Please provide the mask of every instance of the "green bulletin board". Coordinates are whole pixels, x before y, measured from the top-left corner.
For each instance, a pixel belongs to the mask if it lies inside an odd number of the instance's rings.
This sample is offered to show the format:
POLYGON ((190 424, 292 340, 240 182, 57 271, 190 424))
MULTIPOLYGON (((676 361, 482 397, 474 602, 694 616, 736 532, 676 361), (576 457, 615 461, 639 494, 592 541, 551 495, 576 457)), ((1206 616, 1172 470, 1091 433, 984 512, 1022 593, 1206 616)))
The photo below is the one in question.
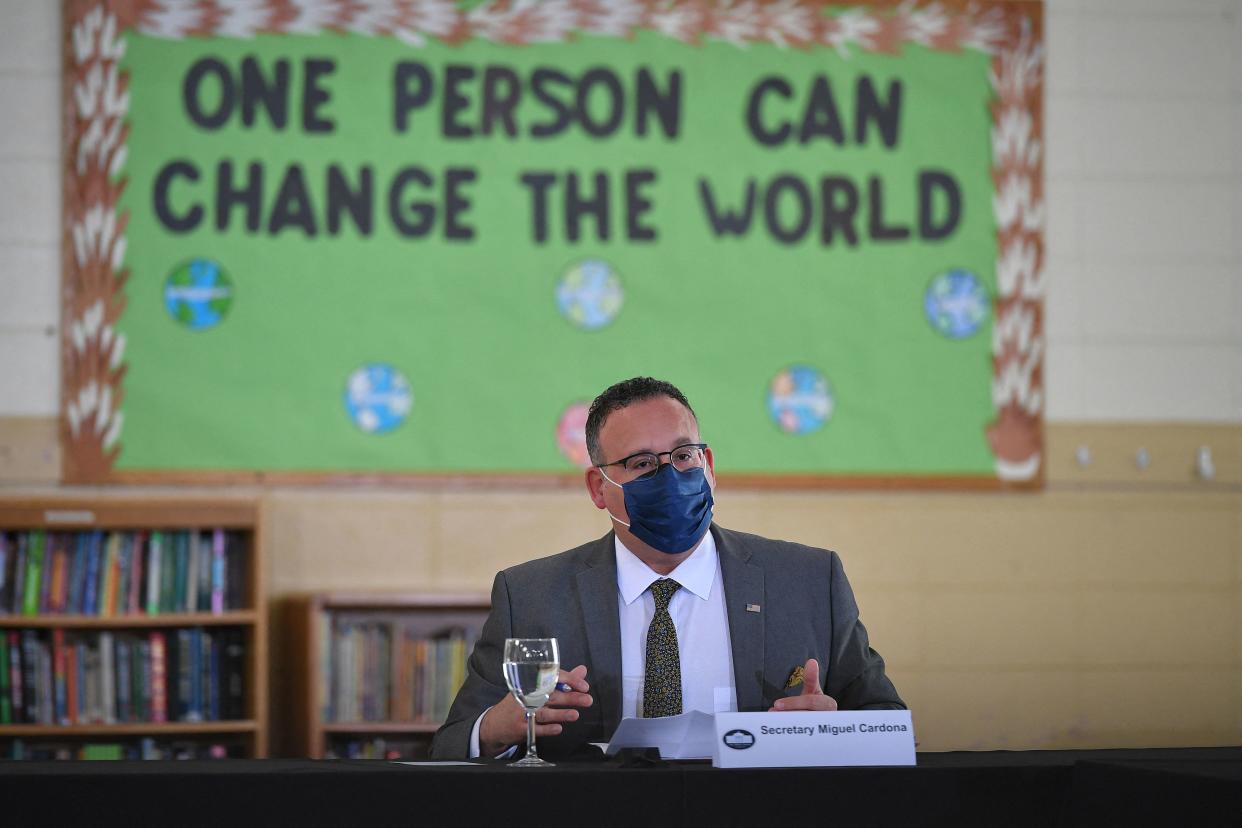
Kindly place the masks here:
POLYGON ((842 6, 805 2, 752 7, 679 3, 560 4, 426 3, 381 13, 389 4, 199 4, 66 3, 66 224, 64 420, 67 478, 78 481, 255 479, 426 474, 566 475, 586 462, 582 439, 586 403, 611 382, 643 373, 674 381, 692 399, 724 473, 753 480, 839 484, 1037 485, 1042 477, 1042 191, 1039 4, 842 6))

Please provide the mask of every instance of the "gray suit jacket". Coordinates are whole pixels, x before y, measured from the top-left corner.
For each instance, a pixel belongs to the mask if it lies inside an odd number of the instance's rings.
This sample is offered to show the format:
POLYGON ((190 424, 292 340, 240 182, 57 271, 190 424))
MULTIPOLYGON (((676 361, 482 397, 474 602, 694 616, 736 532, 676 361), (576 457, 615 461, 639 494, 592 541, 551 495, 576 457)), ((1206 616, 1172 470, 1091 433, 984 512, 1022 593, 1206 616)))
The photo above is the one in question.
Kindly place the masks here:
MULTIPOLYGON (((739 711, 767 710, 777 697, 800 694, 801 686, 786 687, 791 672, 812 656, 819 661, 824 692, 835 698, 842 709, 906 708, 886 674, 882 658, 871 647, 837 553, 724 529, 713 524, 724 586, 739 711), (747 611, 747 605, 758 605, 760 612, 747 611)), ((468 663, 467 677, 432 745, 432 756, 439 759, 466 758, 472 726, 481 713, 507 695, 501 664, 506 637, 557 637, 562 667, 586 664, 594 706, 580 710, 580 720, 565 725, 561 735, 539 739, 540 756, 566 756, 589 742, 607 742, 621 720, 621 653, 614 535, 607 536, 561 554, 521 564, 498 573, 492 589, 492 609, 468 663)))

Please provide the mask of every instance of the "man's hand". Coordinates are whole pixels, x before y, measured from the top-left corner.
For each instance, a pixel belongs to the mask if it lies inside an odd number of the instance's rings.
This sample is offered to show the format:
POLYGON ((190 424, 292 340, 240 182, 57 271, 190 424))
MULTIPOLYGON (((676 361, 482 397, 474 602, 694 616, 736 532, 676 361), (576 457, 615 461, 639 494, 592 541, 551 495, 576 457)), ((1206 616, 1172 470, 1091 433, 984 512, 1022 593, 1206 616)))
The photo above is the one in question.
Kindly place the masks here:
POLYGON ((817 660, 813 658, 808 660, 804 666, 804 674, 801 694, 797 696, 787 697, 777 699, 770 711, 834 711, 838 709, 837 702, 832 697, 825 694, 822 689, 819 678, 819 666, 817 660))
MULTIPOLYGON (((557 683, 570 685, 570 691, 554 690, 546 705, 537 711, 535 737, 558 735, 562 732, 562 722, 574 722, 580 717, 577 708, 591 707, 594 699, 589 694, 589 685, 585 679, 587 668, 582 664, 570 671, 560 670, 557 683)), ((515 744, 524 744, 526 737, 525 710, 510 692, 505 698, 487 711, 480 724, 479 735, 480 756, 488 757, 496 756, 515 744)))

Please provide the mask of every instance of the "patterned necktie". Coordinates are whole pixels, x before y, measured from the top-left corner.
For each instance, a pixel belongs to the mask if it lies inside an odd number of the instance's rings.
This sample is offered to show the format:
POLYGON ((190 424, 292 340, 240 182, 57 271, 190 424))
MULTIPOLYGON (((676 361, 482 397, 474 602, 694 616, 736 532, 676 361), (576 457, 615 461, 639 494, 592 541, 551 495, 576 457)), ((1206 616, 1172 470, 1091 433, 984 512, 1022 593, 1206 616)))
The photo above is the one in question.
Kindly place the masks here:
POLYGON ((676 630, 668 610, 671 598, 681 585, 672 579, 661 579, 653 582, 649 588, 655 600, 655 611, 647 632, 643 708, 643 717, 660 717, 680 714, 682 710, 682 692, 680 662, 676 630))

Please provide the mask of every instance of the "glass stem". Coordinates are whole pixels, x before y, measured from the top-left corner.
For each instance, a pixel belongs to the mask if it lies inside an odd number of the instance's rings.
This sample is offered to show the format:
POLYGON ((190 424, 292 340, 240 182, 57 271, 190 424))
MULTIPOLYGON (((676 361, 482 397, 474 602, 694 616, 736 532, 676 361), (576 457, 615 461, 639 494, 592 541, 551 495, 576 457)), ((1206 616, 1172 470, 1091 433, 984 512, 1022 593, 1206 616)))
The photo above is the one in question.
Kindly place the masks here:
POLYGON ((526 709, 527 733, 527 759, 538 759, 535 744, 535 717, 536 711, 526 709))

